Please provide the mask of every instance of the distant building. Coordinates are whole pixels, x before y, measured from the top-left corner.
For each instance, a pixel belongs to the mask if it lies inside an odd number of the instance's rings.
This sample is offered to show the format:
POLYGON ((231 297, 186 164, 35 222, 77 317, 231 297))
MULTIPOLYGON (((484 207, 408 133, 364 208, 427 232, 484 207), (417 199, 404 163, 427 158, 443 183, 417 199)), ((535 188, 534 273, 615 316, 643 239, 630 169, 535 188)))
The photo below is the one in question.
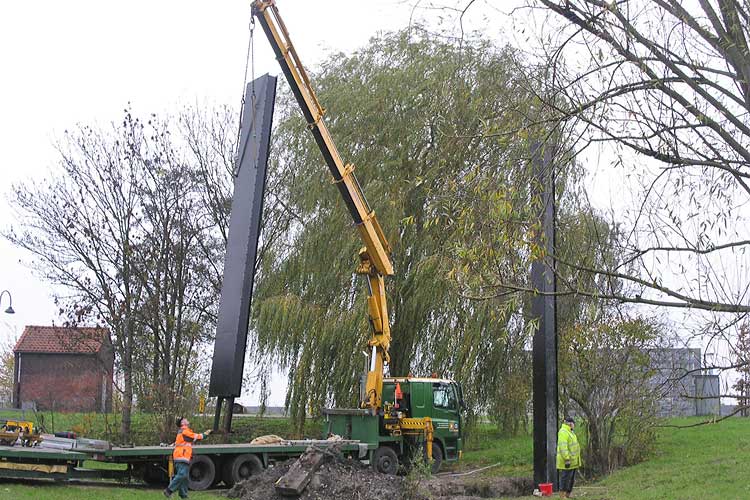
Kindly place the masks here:
MULTIPOLYGON (((267 406, 263 414, 266 417, 286 417, 286 411, 285 407, 267 406)), ((261 412, 261 406, 244 406, 242 413, 250 415, 259 415, 261 412)))
POLYGON ((114 354, 108 329, 103 328, 26 326, 14 349, 15 360, 13 405, 17 408, 33 406, 40 410, 49 410, 73 412, 112 412, 112 402, 114 354))
POLYGON ((650 382, 660 391, 659 412, 661 416, 704 416, 721 414, 719 376, 711 373, 702 364, 701 350, 697 348, 668 348, 649 351, 656 373, 650 382))

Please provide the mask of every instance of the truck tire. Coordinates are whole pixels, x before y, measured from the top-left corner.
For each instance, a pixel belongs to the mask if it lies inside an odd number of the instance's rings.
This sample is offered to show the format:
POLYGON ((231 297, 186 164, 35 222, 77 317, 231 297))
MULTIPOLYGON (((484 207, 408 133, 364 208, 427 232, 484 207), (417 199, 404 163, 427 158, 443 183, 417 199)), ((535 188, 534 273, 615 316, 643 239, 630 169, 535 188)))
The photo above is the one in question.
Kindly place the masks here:
POLYGON ((398 458, 396 453, 392 448, 385 446, 381 446, 374 451, 372 457, 372 466, 374 470, 380 473, 390 475, 395 475, 398 470, 398 458))
POLYGON ((189 490, 201 491, 210 487, 213 483, 216 476, 216 468, 214 463, 209 456, 203 455, 197 455, 192 458, 189 470, 189 490))
POLYGON ((260 459, 255 454, 243 454, 226 461, 223 467, 222 475, 225 485, 230 488, 237 483, 248 479, 252 476, 262 472, 263 465, 260 459))
MULTIPOLYGON (((441 467, 443 459, 443 452, 440 444, 435 440, 432 445, 432 457, 431 474, 437 474, 441 467)), ((426 456, 426 449, 425 454, 426 456)))

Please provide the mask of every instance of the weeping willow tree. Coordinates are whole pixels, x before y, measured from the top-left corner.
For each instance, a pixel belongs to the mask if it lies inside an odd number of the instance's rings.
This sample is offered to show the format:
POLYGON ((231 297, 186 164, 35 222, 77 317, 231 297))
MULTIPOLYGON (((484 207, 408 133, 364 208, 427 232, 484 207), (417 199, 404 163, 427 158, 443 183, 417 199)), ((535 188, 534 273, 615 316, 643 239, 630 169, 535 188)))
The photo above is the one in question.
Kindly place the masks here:
MULTIPOLYGON (((523 353, 530 325, 523 317, 523 303, 515 297, 476 301, 456 288, 457 256, 469 257, 457 240, 482 235, 481 226, 503 211, 525 220, 535 216, 527 172, 530 141, 544 140, 550 132, 533 123, 541 123, 539 101, 517 77, 522 62, 514 51, 477 40, 449 41, 413 29, 372 39, 367 47, 349 56, 337 53, 324 62, 312 81, 327 112, 328 125, 345 160, 356 165, 358 178, 392 245, 396 275, 387 281, 392 335, 390 373, 395 375, 439 373, 462 381, 470 410, 518 422, 524 417, 529 393, 528 361, 523 353)), ((290 373, 286 405, 298 423, 327 405, 349 406, 356 403, 358 380, 366 357, 362 354, 368 335, 365 285, 353 277, 360 242, 344 205, 331 181, 323 160, 290 95, 286 91, 275 135, 271 177, 281 179, 271 196, 283 201, 291 230, 268 251, 262 263, 253 314, 256 347, 290 373)), ((497 265, 517 270, 528 264, 528 245, 515 246, 515 232, 505 230, 503 246, 497 250, 497 265)))

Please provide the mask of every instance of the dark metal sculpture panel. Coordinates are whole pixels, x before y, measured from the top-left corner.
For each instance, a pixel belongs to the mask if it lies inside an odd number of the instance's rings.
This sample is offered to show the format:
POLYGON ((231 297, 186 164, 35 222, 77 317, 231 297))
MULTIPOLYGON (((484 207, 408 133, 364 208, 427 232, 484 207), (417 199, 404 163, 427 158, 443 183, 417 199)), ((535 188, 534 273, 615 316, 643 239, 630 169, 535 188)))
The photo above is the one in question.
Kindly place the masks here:
POLYGON ((240 395, 241 389, 249 319, 261 222, 263 200, 276 87, 276 77, 265 75, 247 84, 241 127, 239 154, 237 164, 228 238, 209 390, 209 395, 224 398, 232 398, 240 395))
POLYGON ((542 145, 537 143, 532 148, 532 159, 536 183, 541 193, 544 206, 542 216, 542 239, 539 243, 544 245, 546 257, 543 261, 536 261, 532 263, 531 277, 532 287, 540 293, 534 297, 532 304, 532 317, 539 319, 539 325, 534 335, 532 347, 533 381, 533 421, 534 475, 535 483, 557 483, 556 457, 558 414, 557 329, 556 320, 556 282, 554 270, 555 228, 555 180, 553 158, 553 148, 550 144, 542 145))

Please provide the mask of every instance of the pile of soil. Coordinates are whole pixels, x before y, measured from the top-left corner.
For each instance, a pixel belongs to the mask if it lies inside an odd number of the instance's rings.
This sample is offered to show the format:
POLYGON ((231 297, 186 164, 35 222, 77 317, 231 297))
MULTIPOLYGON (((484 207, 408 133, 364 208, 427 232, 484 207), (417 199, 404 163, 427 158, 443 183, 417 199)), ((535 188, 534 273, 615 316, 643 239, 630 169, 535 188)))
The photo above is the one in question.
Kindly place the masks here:
MULTIPOLYGON (((391 476, 380 474, 356 460, 340 459, 322 465, 316 473, 302 495, 296 498, 303 500, 349 499, 356 500, 381 500, 385 498, 399 498, 404 496, 405 488, 405 478, 398 476, 391 476)), ((289 460, 268 469, 246 481, 237 484, 227 493, 228 497, 243 500, 266 500, 291 498, 276 494, 275 482, 287 472, 296 460, 289 460)), ((427 500, 422 497, 412 497, 416 500, 427 500)))
POLYGON ((453 476, 445 474, 431 478, 423 483, 422 488, 428 497, 437 500, 450 499, 463 500, 483 498, 530 496, 535 486, 532 478, 514 477, 487 477, 465 476, 453 476))
MULTIPOLYGON (((354 500, 382 500, 386 498, 398 498, 406 500, 476 500, 482 498, 492 498, 530 495, 534 487, 533 480, 529 478, 460 476, 442 475, 420 480, 411 477, 383 475, 356 460, 336 458, 321 466, 301 496, 296 498, 303 500, 349 499, 354 500)), ((289 460, 268 469, 246 481, 237 484, 227 493, 227 497, 243 500, 277 500, 290 498, 278 494, 275 489, 276 481, 289 471, 295 460, 289 460)))

